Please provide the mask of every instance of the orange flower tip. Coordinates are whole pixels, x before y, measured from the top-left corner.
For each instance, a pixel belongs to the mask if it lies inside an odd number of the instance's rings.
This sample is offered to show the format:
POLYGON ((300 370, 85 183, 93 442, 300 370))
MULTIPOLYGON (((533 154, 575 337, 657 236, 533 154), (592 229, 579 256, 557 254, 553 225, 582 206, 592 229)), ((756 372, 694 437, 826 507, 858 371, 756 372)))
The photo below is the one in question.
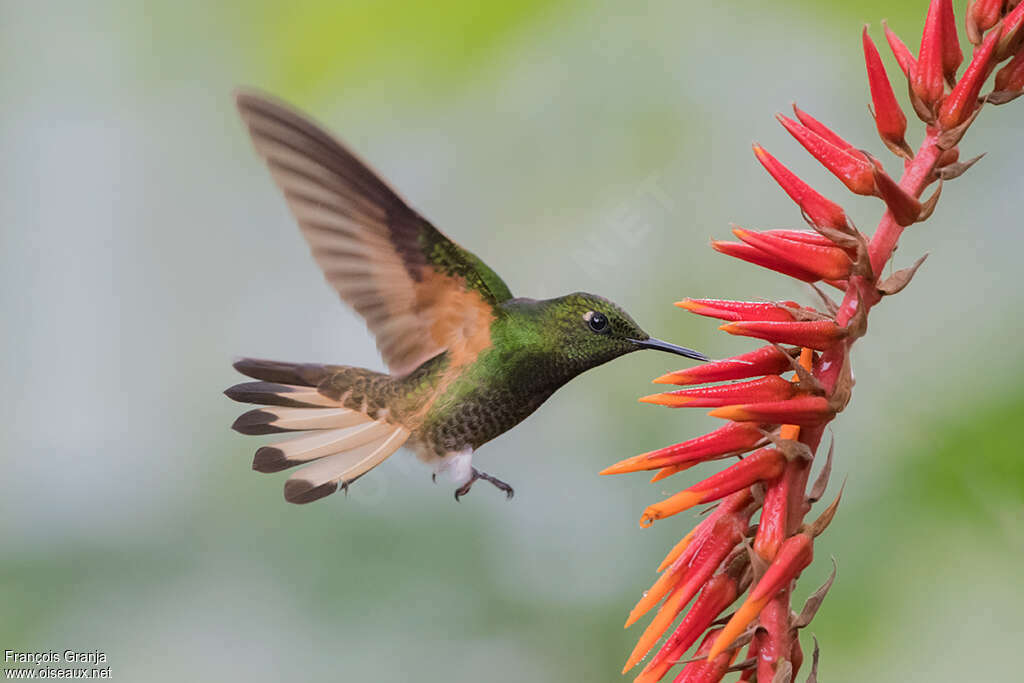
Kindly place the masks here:
POLYGON ((694 400, 692 397, 682 396, 670 393, 659 393, 638 398, 639 402, 665 406, 670 407, 680 407, 694 400))
POLYGON ((764 599, 756 600, 748 599, 735 613, 718 635, 708 653, 707 661, 712 661, 724 652, 759 614, 768 600, 764 599))
POLYGON ((652 380, 652 383, 657 384, 667 384, 671 385, 676 384, 679 379, 685 379, 685 371, 667 373, 652 380))
POLYGON ((717 418, 735 421, 748 421, 752 420, 752 415, 741 405, 731 405, 717 408, 708 412, 709 416, 717 418))
POLYGON ((675 306, 681 308, 688 310, 694 310, 694 308, 698 306, 697 302, 691 299, 683 299, 685 300, 678 301, 674 303, 675 306))
POLYGON ((674 546, 662 561, 656 571, 662 572, 676 561, 685 551, 689 546, 696 534, 695 529, 688 533, 674 546))
POLYGON ((622 460, 609 466, 600 472, 601 475, 616 474, 632 472, 648 468, 647 457, 648 454, 645 453, 622 460))
MULTIPOLYGON (((623 629, 627 629, 635 623, 639 617, 634 615, 632 610, 624 624, 623 629)), ((631 660, 628 660, 622 672, 625 673, 635 665, 630 663, 631 660)))
POLYGON ((641 528, 649 528, 656 520, 668 517, 691 508, 703 502, 704 493, 687 490, 684 490, 659 503, 647 507, 640 521, 641 528))
POLYGON ((650 483, 655 483, 675 474, 690 468, 694 463, 683 463, 685 464, 667 466, 662 468, 651 478, 650 483))

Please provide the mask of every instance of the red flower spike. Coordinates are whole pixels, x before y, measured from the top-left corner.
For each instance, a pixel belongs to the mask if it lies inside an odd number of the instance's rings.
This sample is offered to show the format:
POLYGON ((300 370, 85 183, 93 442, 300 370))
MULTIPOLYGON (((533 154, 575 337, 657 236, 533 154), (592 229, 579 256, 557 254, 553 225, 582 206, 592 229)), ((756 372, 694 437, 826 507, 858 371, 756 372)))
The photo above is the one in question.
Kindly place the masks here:
POLYGON ((802 110, 794 103, 792 106, 794 113, 801 124, 829 142, 836 147, 851 154, 867 160, 866 156, 852 145, 829 128, 809 114, 802 110))
POLYGON ((913 154, 905 140, 907 120, 897 101, 877 48, 868 34, 865 26, 862 38, 876 127, 881 138, 890 149, 898 150, 909 157, 913 154))
POLYGON ((963 61, 963 55, 959 43, 952 0, 941 0, 940 7, 940 19, 942 39, 942 61, 943 73, 947 83, 951 85, 955 83, 958 68, 963 61))
POLYGON ((742 321, 723 325, 718 328, 733 335, 753 337, 780 344, 790 344, 820 350, 826 350, 834 346, 846 336, 846 330, 830 320, 816 320, 818 321, 774 322, 742 321))
POLYGON ((677 444, 629 458, 613 465, 600 472, 601 475, 618 474, 636 471, 658 469, 671 465, 692 464, 750 450, 764 438, 759 426, 746 423, 737 423, 727 425, 708 434, 677 444))
POLYGON ((640 601, 631 613, 626 625, 630 625, 657 603, 661 596, 653 597, 673 574, 678 575, 677 581, 663 604, 638 641, 624 668, 624 672, 636 665, 649 651, 675 619, 681 609, 688 604, 743 537, 749 516, 736 514, 721 517, 715 522, 713 531, 706 536, 685 567, 678 561, 663 575, 640 601))
POLYGON ((795 118, 779 120, 807 149, 854 190, 867 191, 867 165, 875 190, 888 206, 874 234, 861 239, 840 207, 820 195, 757 145, 754 150, 760 162, 798 205, 816 231, 736 231, 743 243, 715 242, 714 249, 808 282, 821 280, 844 290, 841 303, 818 292, 831 318, 805 314, 795 307, 702 299, 685 302, 682 307, 726 321, 723 331, 801 347, 801 382, 785 392, 793 351, 772 347, 665 376, 657 381, 683 385, 745 379, 738 385, 687 389, 668 394, 676 401, 757 400, 717 407, 710 415, 731 421, 711 435, 618 463, 611 470, 657 469, 657 480, 709 458, 730 456, 720 451, 740 441, 750 455, 702 482, 646 510, 642 525, 732 491, 670 551, 658 571, 663 572, 645 605, 660 607, 633 655, 646 652, 675 620, 680 624, 640 674, 637 683, 658 683, 678 661, 728 600, 742 593, 752 573, 761 577, 723 629, 712 628, 698 648, 703 660, 685 663, 676 681, 707 683, 720 680, 740 651, 735 638, 750 632, 749 661, 733 668, 740 680, 792 680, 804 661, 798 631, 811 620, 825 592, 818 590, 798 616, 792 611, 790 590, 813 556, 813 538, 823 532, 834 514, 838 499, 812 524, 803 517, 822 496, 830 466, 810 485, 808 475, 825 426, 849 400, 853 384, 849 348, 867 329, 867 316, 884 294, 897 294, 898 286, 875 283, 866 261, 877 274, 888 264, 906 226, 931 216, 938 193, 922 205, 919 198, 936 176, 951 179, 972 162, 959 162, 956 145, 980 112, 978 100, 984 80, 1004 60, 1010 61, 996 75, 996 90, 987 101, 1001 105, 1024 91, 1024 0, 971 0, 967 15, 968 35, 977 48, 958 82, 953 82, 964 61, 956 40, 951 0, 931 0, 919 61, 886 26, 886 37, 911 85, 910 101, 928 128, 919 149, 912 151, 905 142, 907 118, 899 107, 876 47, 865 32, 863 44, 876 123, 883 142, 906 160, 901 178, 889 177, 875 158, 852 148, 848 142, 794 106, 795 118), (824 279, 822 255, 838 258, 836 241, 855 268, 824 279), (751 553, 736 543, 751 533, 747 525, 756 511, 759 515, 751 553), (734 594, 723 581, 726 574, 739 583, 734 594), (721 567, 731 557, 730 567, 742 566, 743 575, 721 567), (767 562, 767 569, 748 567, 760 558, 767 562), (792 397, 771 401, 775 392, 792 397), (778 437, 768 435, 779 426, 778 437))
MULTIPOLYGON (((735 654, 722 653, 712 659, 693 661, 687 664, 673 683, 718 683, 726 674, 735 654)), ((721 628, 709 632, 697 650, 697 656, 703 656, 708 653, 721 632, 721 628)))
POLYGON ((777 375, 770 375, 759 379, 743 382, 667 392, 643 397, 639 401, 672 407, 717 407, 742 403, 753 403, 779 401, 791 398, 798 392, 795 385, 777 375))
POLYGON ((901 69, 909 80, 913 79, 914 73, 917 67, 917 62, 912 53, 903 42, 888 26, 884 20, 882 23, 887 41, 901 69))
POLYGON ((815 396, 804 396, 783 401, 768 403, 759 403, 729 406, 714 409, 707 414, 711 416, 736 421, 798 425, 803 426, 818 426, 830 420, 836 414, 826 398, 815 396))
POLYGON ((886 204, 897 224, 901 226, 907 226, 913 224, 921 216, 922 206, 918 200, 907 193, 890 177, 883 171, 876 170, 876 183, 881 197, 886 204))
POLYGON ((699 524, 686 535, 669 553, 660 564, 657 570, 659 573, 674 564, 700 534, 706 533, 710 530, 717 519, 725 515, 732 514, 746 507, 753 499, 750 489, 744 489, 728 496, 720 503, 706 516, 704 521, 699 524))
POLYGON ((942 4, 951 0, 931 0, 922 37, 917 66, 911 81, 912 89, 919 99, 930 109, 934 110, 944 95, 943 62, 944 41, 943 39, 942 4))
POLYGON ((648 506, 645 510, 640 523, 644 527, 649 527, 657 520, 679 513, 702 503, 718 499, 748 487, 755 483, 773 479, 781 473, 786 461, 785 456, 779 451, 773 448, 762 448, 731 466, 684 490, 661 502, 648 506))
POLYGON ((682 658, 689 648, 728 605, 736 599, 738 591, 737 580, 723 571, 711 578, 675 631, 634 681, 634 683, 654 683, 660 680, 675 663, 682 658))
POLYGON ((874 165, 869 162, 863 154, 853 155, 836 146, 805 126, 781 114, 777 114, 776 118, 799 143, 827 169, 837 177, 851 191, 857 194, 871 196, 876 193, 873 177, 874 165))
POLYGON ((1001 17, 1003 0, 971 0, 968 6, 966 17, 967 34, 972 43, 978 46, 982 41, 982 34, 997 24, 1001 17))
MULTIPOLYGON (((793 315, 785 308, 773 303, 737 301, 706 299, 688 299, 676 302, 676 306, 697 314, 729 321, 752 320, 763 320, 790 321, 794 320, 793 315)), ((780 303, 793 308, 800 308, 798 303, 790 301, 780 303)))
MULTIPOLYGON (((825 280, 840 280, 848 278, 852 269, 852 261, 844 250, 835 246, 822 246, 806 242, 799 242, 766 235, 736 227, 732 232, 742 241, 783 262, 787 262, 795 267, 801 267, 825 280)), ((875 172, 875 167, 871 165, 869 169, 875 172)))
POLYGON ((759 161, 788 195, 793 199, 814 225, 834 228, 845 231, 849 229, 846 214, 840 206, 822 196, 783 165, 762 147, 755 144, 753 150, 759 161))
POLYGON ((766 346, 752 352, 666 374, 655 379, 654 383, 662 384, 687 385, 742 379, 764 375, 779 374, 791 368, 791 364, 788 355, 773 346, 766 346))
POLYGON ((726 625, 716 639, 708 654, 708 661, 713 660, 728 648, 731 644, 760 613, 769 600, 807 567, 813 559, 813 538, 804 532, 788 538, 783 544, 778 554, 743 604, 726 625))
POLYGON ((783 274, 805 282, 815 282, 819 280, 818 276, 804 269, 794 266, 787 262, 781 261, 755 248, 745 244, 721 241, 711 241, 711 247, 716 251, 783 274))
POLYGON ((979 105, 978 97, 985 81, 994 66, 993 56, 999 37, 998 32, 993 31, 988 34, 980 47, 975 50, 973 57, 963 76, 942 105, 939 115, 939 125, 946 130, 953 129, 969 117, 979 105))
POLYGON ((1024 48, 1022 48, 1011 61, 996 73, 995 82, 995 90, 1015 94, 1021 93, 1024 89, 1024 48))

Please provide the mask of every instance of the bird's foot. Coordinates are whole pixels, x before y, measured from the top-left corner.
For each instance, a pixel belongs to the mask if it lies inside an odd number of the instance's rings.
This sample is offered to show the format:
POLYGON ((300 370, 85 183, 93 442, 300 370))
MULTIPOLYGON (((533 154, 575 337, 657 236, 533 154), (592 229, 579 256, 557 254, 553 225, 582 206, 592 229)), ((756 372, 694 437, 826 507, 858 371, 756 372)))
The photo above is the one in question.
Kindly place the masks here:
POLYGON ((455 500, 458 502, 462 496, 468 493, 476 480, 480 479, 490 483, 506 494, 507 499, 511 499, 514 495, 514 490, 510 485, 488 474, 482 472, 472 467, 470 480, 457 489, 454 494, 455 500))

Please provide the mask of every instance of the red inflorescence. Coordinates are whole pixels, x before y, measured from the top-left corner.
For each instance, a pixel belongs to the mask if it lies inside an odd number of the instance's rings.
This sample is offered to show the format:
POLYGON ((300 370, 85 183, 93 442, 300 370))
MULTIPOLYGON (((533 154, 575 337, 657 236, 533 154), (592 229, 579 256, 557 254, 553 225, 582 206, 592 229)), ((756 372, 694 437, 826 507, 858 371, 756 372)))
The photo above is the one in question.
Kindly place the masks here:
POLYGON ((671 550, 658 569, 661 575, 629 614, 628 627, 654 609, 654 616, 627 661, 625 673, 654 651, 636 682, 656 683, 679 664, 677 682, 714 683, 732 672, 742 681, 793 681, 804 659, 797 632, 811 620, 832 580, 818 591, 798 615, 790 607, 791 588, 813 557, 814 538, 825 530, 836 510, 838 499, 813 523, 803 523, 806 514, 827 488, 832 452, 813 485, 809 476, 825 427, 847 405, 853 385, 850 348, 866 332, 868 313, 886 296, 902 291, 921 263, 882 278, 903 229, 932 215, 939 194, 920 199, 929 185, 961 175, 974 161, 959 162, 958 145, 984 104, 1003 104, 1024 93, 1024 2, 972 0, 965 18, 968 39, 976 46, 965 69, 958 75, 963 62, 951 0, 931 0, 917 58, 887 26, 884 34, 907 81, 915 115, 927 125, 924 139, 916 153, 906 143, 907 123, 875 45, 865 28, 862 39, 874 119, 882 143, 905 161, 901 180, 891 178, 878 160, 852 145, 818 120, 794 106, 795 120, 780 114, 777 119, 799 143, 854 194, 879 198, 886 209, 874 235, 864 236, 850 222, 843 207, 821 195, 760 146, 753 146, 757 159, 798 206, 810 229, 732 230, 739 242, 714 241, 714 250, 808 283, 822 282, 840 290, 844 298, 837 304, 817 289, 825 311, 791 302, 686 299, 675 304, 691 312, 723 321, 721 330, 770 342, 751 352, 660 376, 655 383, 692 387, 650 395, 640 400, 664 406, 712 408, 709 415, 729 421, 709 434, 626 459, 603 470, 602 475, 653 470, 655 482, 713 459, 740 458, 730 466, 645 509, 640 523, 645 526, 701 504, 716 502, 710 513, 671 550), (995 73, 993 92, 980 96, 986 81, 995 73), (720 617, 746 593, 739 607, 729 617, 720 617))

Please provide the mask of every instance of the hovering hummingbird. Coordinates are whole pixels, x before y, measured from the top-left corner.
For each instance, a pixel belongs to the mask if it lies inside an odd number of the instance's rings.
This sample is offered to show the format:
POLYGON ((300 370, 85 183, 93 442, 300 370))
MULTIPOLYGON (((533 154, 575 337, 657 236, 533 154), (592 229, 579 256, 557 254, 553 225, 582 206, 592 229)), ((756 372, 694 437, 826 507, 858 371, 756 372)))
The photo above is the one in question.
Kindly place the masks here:
POLYGON ((580 292, 545 300, 514 297, 499 276, 477 257, 448 238, 404 202, 378 175, 324 129, 292 108, 262 95, 242 92, 235 100, 258 153, 265 159, 322 271, 343 300, 364 317, 390 372, 386 374, 356 367, 243 359, 233 365, 239 372, 258 381, 239 384, 225 391, 232 400, 263 405, 242 415, 232 425, 237 432, 254 435, 288 432, 309 432, 256 450, 253 470, 275 472, 305 464, 284 483, 285 500, 305 504, 344 488, 406 444, 438 474, 445 473, 454 480, 456 501, 481 478, 512 497, 513 487, 471 466, 474 450, 528 418, 556 390, 582 372, 639 349, 656 349, 707 362, 703 354, 649 337, 621 307, 597 295, 580 292))

